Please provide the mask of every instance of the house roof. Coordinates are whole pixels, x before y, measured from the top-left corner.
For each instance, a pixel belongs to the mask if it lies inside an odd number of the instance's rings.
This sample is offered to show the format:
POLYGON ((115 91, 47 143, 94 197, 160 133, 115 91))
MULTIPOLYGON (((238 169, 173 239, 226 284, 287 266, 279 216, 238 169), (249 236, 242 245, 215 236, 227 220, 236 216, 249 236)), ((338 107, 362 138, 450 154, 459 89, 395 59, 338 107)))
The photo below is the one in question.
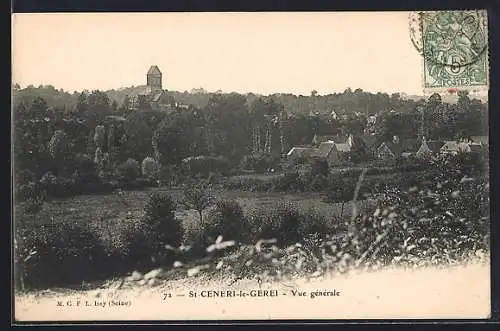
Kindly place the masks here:
POLYGON ((160 75, 162 74, 160 70, 157 65, 152 65, 149 70, 148 69, 147 75, 160 75))
POLYGON ((364 135, 360 137, 362 141, 367 148, 372 149, 376 148, 378 140, 377 136, 373 135, 364 135))
POLYGON ((473 143, 479 143, 483 144, 488 145, 489 141, 489 137, 487 136, 472 136, 471 139, 473 143))
POLYGON ((460 148, 460 144, 456 141, 445 141, 443 145, 440 149, 454 152, 458 151, 460 148))
POLYGON ((416 140, 412 139, 402 139, 397 143, 396 143, 392 141, 383 142, 379 147, 379 148, 383 145, 387 146, 393 153, 397 154, 401 154, 405 152, 415 152, 417 151, 419 146, 418 145, 416 140))
POLYGON ((404 149, 402 145, 401 144, 397 144, 393 142, 382 142, 378 148, 379 149, 380 149, 384 147, 388 148, 394 155, 399 155, 403 153, 404 151, 404 149))
POLYGON ((427 141, 426 143, 429 149, 433 152, 438 152, 445 143, 444 141, 427 141))
POLYGON ((106 119, 114 120, 118 121, 122 121, 123 122, 128 120, 124 117, 115 115, 109 115, 105 117, 107 118, 106 119))
POLYGON ((324 142, 331 141, 336 141, 337 136, 335 135, 315 135, 314 138, 315 142, 320 144, 324 142))
POLYGON ((345 143, 336 143, 335 145, 338 151, 343 152, 350 152, 351 150, 351 146, 349 144, 345 143))
POLYGON ((151 101, 154 102, 158 102, 160 100, 164 93, 162 92, 164 91, 160 91, 155 93, 152 95, 152 97, 151 101))
POLYGON ((333 142, 324 142, 322 143, 321 143, 318 149, 312 153, 311 154, 312 157, 327 157, 332 150, 336 150, 336 144, 333 142))
POLYGON ((319 149, 308 147, 293 147, 287 154, 287 156, 300 157, 307 157, 311 156, 312 153, 318 150, 319 149))
POLYGON ((141 95, 149 95, 152 93, 152 89, 148 86, 145 86, 144 88, 133 91, 128 96, 129 98, 133 98, 138 96, 141 95))
POLYGON ((480 152, 484 147, 478 144, 471 144, 469 145, 471 152, 480 152))

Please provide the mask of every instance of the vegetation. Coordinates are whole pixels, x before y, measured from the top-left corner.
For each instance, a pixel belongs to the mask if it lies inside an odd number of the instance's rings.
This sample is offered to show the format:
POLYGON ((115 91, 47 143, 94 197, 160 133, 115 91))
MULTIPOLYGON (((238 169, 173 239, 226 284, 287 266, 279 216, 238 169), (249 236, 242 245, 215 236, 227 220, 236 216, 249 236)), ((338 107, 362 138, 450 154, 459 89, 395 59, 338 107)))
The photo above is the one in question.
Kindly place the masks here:
POLYGON ((415 138, 420 129, 416 125, 424 112, 427 120, 424 134, 431 139, 447 139, 486 134, 487 105, 461 92, 455 104, 444 103, 437 94, 426 100, 407 100, 398 95, 374 94, 356 90, 325 96, 278 95, 267 97, 235 94, 174 93, 179 102, 192 104, 187 108, 180 107, 168 113, 149 109, 129 110, 119 91, 96 91, 71 94, 48 87, 15 89, 14 130, 16 272, 20 288, 36 288, 120 275, 133 269, 145 270, 155 267, 166 267, 192 264, 188 276, 203 270, 229 270, 236 277, 282 278, 307 273, 343 272, 356 267, 377 268, 391 263, 409 266, 460 262, 479 252, 488 252, 489 233, 487 155, 472 153, 431 159, 427 162, 395 160, 389 164, 352 158, 338 170, 319 158, 300 164, 287 164, 281 155, 292 145, 310 144, 315 134, 374 133, 382 142, 393 136, 415 138), (253 208, 229 196, 235 189, 239 194, 259 191, 268 204, 253 208), (285 194, 311 198, 322 210, 282 202, 285 194), (99 205, 87 205, 85 212, 74 207, 90 200, 99 205), (201 257, 210 261, 209 267, 196 265, 201 257), (161 186, 170 186, 168 195, 161 186), (376 122, 368 119, 376 114, 376 122))

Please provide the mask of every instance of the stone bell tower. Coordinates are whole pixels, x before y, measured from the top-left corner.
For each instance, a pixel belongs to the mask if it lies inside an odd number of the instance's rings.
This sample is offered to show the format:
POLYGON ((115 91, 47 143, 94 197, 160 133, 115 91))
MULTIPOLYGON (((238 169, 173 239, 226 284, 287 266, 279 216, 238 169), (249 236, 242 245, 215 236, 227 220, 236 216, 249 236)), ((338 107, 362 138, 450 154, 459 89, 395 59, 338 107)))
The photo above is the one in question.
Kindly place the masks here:
POLYGON ((162 89, 162 74, 157 65, 152 65, 148 71, 147 74, 147 86, 153 91, 161 91, 162 89))

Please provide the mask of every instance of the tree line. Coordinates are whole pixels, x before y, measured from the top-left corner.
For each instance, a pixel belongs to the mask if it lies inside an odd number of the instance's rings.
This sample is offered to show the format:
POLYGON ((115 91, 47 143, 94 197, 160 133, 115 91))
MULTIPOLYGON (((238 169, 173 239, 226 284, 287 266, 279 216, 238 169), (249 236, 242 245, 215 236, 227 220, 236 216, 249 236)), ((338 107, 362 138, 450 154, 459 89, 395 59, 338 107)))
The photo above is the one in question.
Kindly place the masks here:
MULTIPOLYGON (((168 112, 146 109, 130 110, 126 102, 121 104, 111 99, 107 93, 97 90, 71 94, 49 87, 31 88, 15 89, 13 118, 14 128, 14 158, 16 173, 19 183, 38 180, 48 172, 64 177, 83 176, 90 173, 102 177, 112 177, 123 163, 136 169, 145 158, 153 158, 158 164, 158 169, 170 173, 181 166, 181 160, 191 156, 224 157, 233 169, 246 157, 256 152, 281 155, 293 146, 310 144, 314 135, 347 133, 360 134, 373 134, 382 142, 395 135, 405 138, 416 138, 423 128, 425 135, 431 139, 452 139, 466 136, 487 135, 488 125, 487 105, 476 99, 472 99, 464 92, 459 92, 458 103, 452 104, 444 103, 438 93, 425 100, 417 101, 402 99, 400 95, 370 94, 358 89, 353 92, 349 90, 334 96, 339 104, 331 109, 342 115, 335 118, 327 111, 313 117, 296 108, 291 113, 287 99, 328 100, 328 96, 321 97, 314 93, 307 97, 241 95, 236 93, 208 95, 208 102, 203 106, 191 105, 168 112), (255 141, 255 129, 262 133, 262 139, 255 141), (74 99, 72 105, 60 101, 66 97, 74 99), (271 139, 263 138, 269 131, 271 139), (274 148, 265 149, 266 144, 270 144, 274 148), (370 117, 376 116, 376 121, 370 121, 370 117), (60 96, 59 103, 55 96, 60 96)), ((328 109, 329 105, 325 104, 320 110, 328 109)))

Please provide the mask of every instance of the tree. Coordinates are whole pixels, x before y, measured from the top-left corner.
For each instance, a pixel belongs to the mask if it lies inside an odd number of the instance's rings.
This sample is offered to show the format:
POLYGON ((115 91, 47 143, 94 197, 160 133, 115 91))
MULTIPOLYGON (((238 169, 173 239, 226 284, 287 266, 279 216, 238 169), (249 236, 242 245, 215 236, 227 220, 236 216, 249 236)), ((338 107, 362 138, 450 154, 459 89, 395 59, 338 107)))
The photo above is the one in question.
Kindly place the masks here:
POLYGON ((141 172, 141 167, 140 163, 136 160, 129 158, 128 160, 123 163, 117 168, 117 172, 120 178, 126 182, 131 182, 135 180, 140 176, 141 172))
POLYGON ((165 248, 165 245, 172 245, 176 246, 181 243, 184 232, 181 221, 175 215, 176 204, 170 195, 154 192, 149 198, 144 208, 145 212, 143 220, 157 241, 151 244, 158 247, 158 249, 154 249, 155 253, 159 250, 165 248))
POLYGON ((441 104, 442 103, 442 99, 439 93, 434 93, 429 97, 428 102, 428 104, 432 107, 434 108, 441 104))
POLYGON ((165 117, 165 112, 149 111, 132 111, 127 116, 127 121, 123 123, 123 132, 120 138, 126 137, 122 142, 120 149, 120 160, 123 161, 130 158, 141 160, 148 156, 153 154, 152 140, 156 129, 165 125, 162 121, 165 117))
POLYGON ((53 166, 56 173, 60 170, 64 170, 67 168, 72 157, 71 148, 71 143, 68 138, 64 131, 60 130, 56 130, 53 135, 48 144, 47 148, 53 162, 53 166))
POLYGON ((143 176, 150 179, 157 179, 158 177, 159 168, 154 158, 148 156, 148 157, 144 158, 144 159, 141 164, 141 171, 143 176))
POLYGON ((188 208, 193 209, 197 211, 199 215, 200 225, 203 220, 203 211, 211 205, 213 204, 214 200, 209 186, 204 182, 200 181, 200 182, 187 186, 184 192, 184 197, 183 204, 188 208))
POLYGON ((181 160, 189 155, 189 143, 182 129, 174 126, 167 122, 162 122, 159 127, 154 133, 152 140, 152 144, 154 152, 155 158, 162 166, 171 165, 176 165, 180 164, 181 160))
POLYGON ((350 201, 353 199, 355 187, 355 183, 349 183, 349 181, 346 182, 335 176, 330 178, 329 188, 325 197, 325 201, 331 203, 341 203, 341 217, 343 216, 344 208, 345 203, 350 201))
POLYGON ((457 92, 458 97, 457 106, 460 109, 458 110, 464 111, 468 110, 469 106, 471 102, 469 95, 469 92, 466 90, 461 90, 457 92))

